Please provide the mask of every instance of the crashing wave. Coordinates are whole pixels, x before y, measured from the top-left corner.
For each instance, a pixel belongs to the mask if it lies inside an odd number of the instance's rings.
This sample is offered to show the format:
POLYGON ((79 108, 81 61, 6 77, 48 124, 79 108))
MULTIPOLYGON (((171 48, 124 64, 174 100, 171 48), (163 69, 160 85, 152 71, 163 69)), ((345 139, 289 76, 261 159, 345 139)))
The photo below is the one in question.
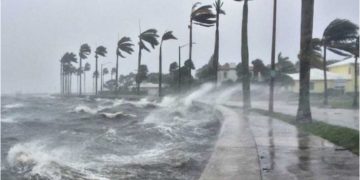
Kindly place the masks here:
POLYGON ((4 108, 10 109, 24 107, 24 104, 18 103, 14 103, 16 104, 9 104, 4 106, 4 108))
POLYGON ((123 118, 125 117, 136 118, 137 116, 133 114, 129 114, 121 112, 111 113, 104 113, 106 112, 99 114, 106 118, 111 118, 109 119, 114 118, 123 118))
POLYGON ((85 105, 79 105, 74 108, 74 112, 78 112, 76 113, 83 112, 92 114, 96 114, 98 111, 98 109, 94 109, 89 107, 85 105))

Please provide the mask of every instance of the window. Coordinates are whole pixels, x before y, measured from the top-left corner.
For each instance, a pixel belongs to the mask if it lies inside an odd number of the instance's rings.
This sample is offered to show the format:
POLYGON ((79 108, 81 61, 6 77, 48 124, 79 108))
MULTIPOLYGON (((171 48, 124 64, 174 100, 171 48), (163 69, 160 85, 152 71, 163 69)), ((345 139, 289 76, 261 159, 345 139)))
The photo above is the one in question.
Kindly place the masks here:
POLYGON ((315 83, 314 82, 310 82, 310 90, 314 90, 315 83))

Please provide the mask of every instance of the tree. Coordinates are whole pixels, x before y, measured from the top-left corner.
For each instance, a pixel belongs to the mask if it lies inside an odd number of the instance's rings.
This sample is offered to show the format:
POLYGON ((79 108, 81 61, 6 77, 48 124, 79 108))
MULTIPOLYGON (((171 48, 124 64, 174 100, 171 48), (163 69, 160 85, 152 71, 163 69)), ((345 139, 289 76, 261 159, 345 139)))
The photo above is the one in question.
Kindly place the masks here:
MULTIPOLYGON (((192 57, 192 44, 193 46, 192 35, 193 23, 204 27, 209 27, 213 26, 216 22, 217 21, 213 19, 217 16, 211 11, 211 5, 206 5, 198 7, 198 6, 202 3, 198 2, 193 5, 192 10, 190 16, 190 23, 188 27, 189 29, 189 59, 187 60, 192 61, 188 63, 191 63, 193 66, 192 57)), ((190 70, 190 77, 191 75, 191 68, 190 70)))
POLYGON ((243 67, 242 73, 243 71, 242 80, 243 97, 244 105, 244 109, 246 110, 250 108, 251 108, 250 93, 250 75, 251 77, 249 70, 249 59, 248 40, 248 0, 234 0, 237 1, 244 1, 243 10, 242 30, 241 37, 242 41, 241 46, 242 68, 243 67))
POLYGON ((107 68, 103 68, 101 78, 101 93, 103 90, 104 80, 104 76, 109 73, 109 72, 107 68))
POLYGON ((253 79, 257 82, 261 81, 260 80, 259 76, 261 73, 262 81, 267 82, 271 79, 270 76, 270 72, 269 68, 264 65, 263 61, 259 59, 256 59, 252 61, 253 67, 253 79))
POLYGON ((62 57, 60 61, 61 65, 62 87, 62 93, 65 94, 69 95, 70 94, 71 86, 71 75, 74 69, 74 66, 70 63, 76 63, 77 61, 76 55, 73 53, 66 52, 62 57))
POLYGON ((159 52, 159 90, 158 94, 161 98, 162 94, 162 47, 163 41, 169 40, 172 39, 176 39, 174 40, 178 39, 172 34, 172 31, 168 31, 164 33, 161 40, 159 52))
POLYGON ((341 55, 347 55, 340 52, 334 47, 334 44, 348 41, 349 40, 355 39, 358 33, 358 26, 348 20, 342 19, 335 19, 325 28, 322 39, 321 39, 319 44, 323 46, 323 62, 324 84, 324 105, 328 104, 327 80, 327 73, 326 75, 327 70, 326 65, 327 65, 327 61, 326 57, 327 53, 327 49, 336 54, 341 55))
POLYGON ((100 56, 105 57, 107 53, 107 51, 105 47, 104 46, 100 46, 96 48, 95 54, 96 62, 95 70, 96 74, 95 72, 96 77, 95 82, 95 93, 97 96, 98 92, 98 88, 97 88, 98 86, 97 85, 99 73, 98 72, 98 57, 100 56))
POLYGON ((313 22, 314 8, 314 0, 302 0, 301 17, 301 27, 300 50, 299 56, 300 62, 300 84, 298 108, 296 118, 297 122, 311 122, 312 120, 310 105, 309 93, 310 83, 310 57, 313 50, 312 43, 313 22))
MULTIPOLYGON (((136 76, 136 79, 135 80, 137 84, 139 84, 145 80, 146 78, 147 80, 148 69, 146 65, 140 65, 139 70, 136 76)), ((140 92, 140 89, 137 89, 139 95, 140 92)))
POLYGON ((85 90, 86 84, 86 72, 91 70, 91 67, 89 63, 87 62, 84 67, 84 93, 86 92, 86 88, 85 90))
POLYGON ((213 5, 216 11, 216 23, 215 40, 215 45, 213 58, 214 58, 213 64, 215 72, 215 82, 217 85, 218 78, 218 74, 219 58, 219 19, 220 14, 221 14, 225 15, 225 11, 221 9, 223 5, 223 2, 220 0, 215 0, 214 4, 213 5))
POLYGON ((134 44, 132 43, 130 38, 128 37, 123 37, 118 41, 116 53, 116 58, 117 56, 116 63, 116 79, 115 77, 116 83, 115 90, 119 89, 118 88, 118 58, 119 56, 123 58, 125 58, 125 56, 123 56, 121 52, 126 52, 128 54, 132 54, 133 50, 134 52, 133 48, 134 44))
POLYGON ((81 75, 83 70, 82 69, 82 61, 83 59, 87 59, 88 55, 91 53, 91 49, 89 45, 87 44, 82 44, 79 51, 79 61, 80 59, 79 64, 80 62, 79 67, 79 72, 80 70, 79 76, 80 80, 79 87, 79 95, 83 94, 82 93, 82 80, 81 75))
POLYGON ((144 66, 147 68, 146 65, 141 65, 141 60, 142 50, 144 49, 149 52, 150 52, 149 48, 147 48, 144 42, 146 42, 151 45, 154 50, 155 46, 159 44, 158 40, 156 39, 160 36, 157 35, 157 30, 155 29, 149 29, 139 34, 139 41, 138 45, 139 45, 138 64, 138 71, 136 80, 137 84, 137 92, 139 95, 140 91, 140 84, 142 81, 142 75, 143 77, 141 70, 143 70, 144 66))
POLYGON ((179 81, 178 77, 179 79, 178 72, 179 74, 179 70, 178 63, 176 62, 174 62, 169 65, 169 70, 171 81, 170 81, 171 83, 169 84, 174 85, 179 81))
MULTIPOLYGON (((116 68, 111 68, 111 80, 114 79, 113 76, 115 75, 116 76, 116 68)), ((115 78, 115 80, 116 79, 118 78, 115 78)), ((117 82, 117 81, 116 80, 116 82, 117 82)), ((116 86, 116 85, 115 84, 115 86, 116 86)))
POLYGON ((277 57, 278 61, 275 65, 277 71, 279 71, 279 73, 289 74, 290 73, 294 73, 296 72, 296 68, 294 64, 289 60, 289 57, 283 57, 281 52, 280 52, 277 57))
POLYGON ((270 79, 270 83, 269 106, 269 110, 272 114, 274 108, 273 103, 274 105, 274 93, 275 69, 275 55, 276 37, 276 25, 277 7, 277 0, 274 0, 273 9, 273 22, 272 27, 272 41, 271 58, 271 68, 270 79))

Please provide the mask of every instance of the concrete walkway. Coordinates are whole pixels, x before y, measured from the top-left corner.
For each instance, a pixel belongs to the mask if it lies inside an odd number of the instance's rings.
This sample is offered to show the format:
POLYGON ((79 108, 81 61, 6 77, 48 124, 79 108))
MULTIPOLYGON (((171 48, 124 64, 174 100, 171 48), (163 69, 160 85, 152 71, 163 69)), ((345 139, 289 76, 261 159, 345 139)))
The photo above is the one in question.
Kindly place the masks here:
MULTIPOLYGON (((316 107, 312 106, 311 108, 313 119, 314 119, 338 126, 342 126, 354 129, 359 130, 359 111, 357 110, 345 109, 323 108, 316 107)), ((290 115, 295 116, 297 112, 297 104, 290 104, 285 102, 279 101, 274 102, 274 111, 290 115)), ((268 101, 252 101, 252 107, 261 109, 268 110, 268 101)), ((242 107, 242 103, 237 101, 229 101, 222 104, 236 107, 242 107)))
POLYGON ((223 117, 222 127, 213 153, 199 180, 233 180, 237 179, 252 180, 259 180, 261 179, 258 155, 255 142, 248 125, 244 118, 240 118, 236 112, 222 106, 215 107, 222 113, 223 117))
MULTIPOLYGON (((276 119, 275 119, 253 113, 248 116, 249 125, 256 142, 259 155, 263 179, 278 180, 306 179, 313 180, 359 180, 359 157, 350 152, 339 147, 319 137, 308 134, 299 130, 294 126, 276 119)), ((237 112, 241 115, 243 113, 237 112)))
POLYGON ((294 126, 281 121, 257 114, 253 113, 244 116, 240 108, 229 108, 219 105, 215 107, 223 114, 223 121, 218 140, 212 155, 200 178, 202 180, 257 180, 261 179, 278 180, 290 180, 295 179, 304 180, 354 180, 359 178, 359 160, 358 156, 319 137, 308 134, 298 130, 294 126))

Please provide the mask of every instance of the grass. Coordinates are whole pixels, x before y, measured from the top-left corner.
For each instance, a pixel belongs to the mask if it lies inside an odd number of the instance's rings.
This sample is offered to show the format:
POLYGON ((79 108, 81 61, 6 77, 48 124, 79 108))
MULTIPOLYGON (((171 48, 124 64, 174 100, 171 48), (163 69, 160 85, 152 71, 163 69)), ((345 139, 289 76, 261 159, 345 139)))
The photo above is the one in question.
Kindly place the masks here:
POLYGON ((357 155, 359 155, 359 131, 349 128, 332 125, 319 121, 315 120, 311 123, 299 123, 295 121, 295 116, 285 114, 276 112, 272 113, 266 110, 253 108, 252 111, 257 113, 275 118, 291 124, 304 131, 321 137, 327 140, 352 152, 357 155))

